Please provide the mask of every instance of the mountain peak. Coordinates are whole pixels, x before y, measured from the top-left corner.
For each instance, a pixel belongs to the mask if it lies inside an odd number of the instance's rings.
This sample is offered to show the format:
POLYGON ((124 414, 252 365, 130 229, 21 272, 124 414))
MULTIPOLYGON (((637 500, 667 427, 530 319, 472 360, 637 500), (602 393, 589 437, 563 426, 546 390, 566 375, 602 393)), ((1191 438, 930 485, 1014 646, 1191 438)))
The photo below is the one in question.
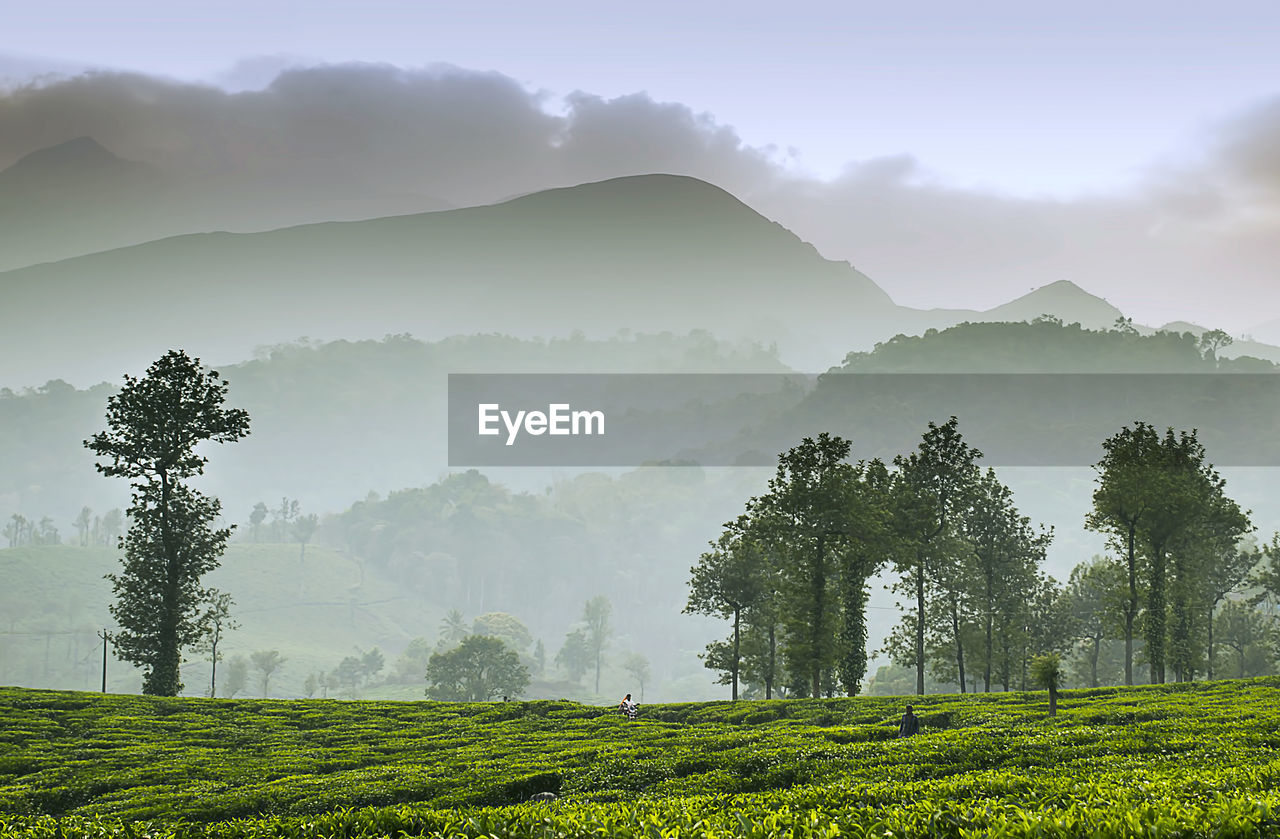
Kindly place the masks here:
POLYGON ((1009 302, 984 313, 985 319, 1014 321, 1031 320, 1042 314, 1049 314, 1060 318, 1067 323, 1079 323, 1087 329, 1110 328, 1123 313, 1104 299, 1088 292, 1069 280, 1059 280, 1033 290, 1009 302))
POLYGON ((117 178, 134 176, 150 170, 148 166, 118 157, 91 137, 82 136, 28 153, 0 173, 0 186, 6 188, 44 190, 51 187, 56 188, 70 181, 91 178, 117 178))
POLYGON ((82 136, 67 141, 33 151, 25 155, 4 171, 6 173, 33 167, 44 168, 54 166, 96 164, 121 160, 90 136, 82 136))

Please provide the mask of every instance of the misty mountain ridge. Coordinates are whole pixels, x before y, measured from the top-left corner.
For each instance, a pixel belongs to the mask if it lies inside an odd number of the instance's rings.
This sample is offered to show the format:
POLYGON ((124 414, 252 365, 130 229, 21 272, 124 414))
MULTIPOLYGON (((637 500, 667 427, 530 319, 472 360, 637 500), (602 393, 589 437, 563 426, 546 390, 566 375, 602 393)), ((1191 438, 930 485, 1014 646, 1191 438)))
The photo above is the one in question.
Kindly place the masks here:
MULTIPOLYGON (((261 232, 188 234, 0 273, 9 302, 30 312, 59 311, 58 328, 28 318, 0 335, 0 349, 12 362, 0 385, 22 385, 59 377, 84 382, 112 379, 124 370, 139 370, 174 345, 209 359, 246 358, 256 346, 286 342, 302 334, 328 339, 407 333, 431 339, 467 332, 502 333, 524 338, 571 334, 578 329, 599 338, 625 328, 644 332, 708 330, 719 337, 777 342, 784 362, 797 369, 824 370, 843 356, 892 337, 972 321, 1029 320, 1046 313, 1093 328, 1107 328, 1121 315, 1118 309, 1067 281, 1058 281, 991 310, 919 309, 896 306, 880 286, 846 262, 827 260, 811 245, 720 188, 691 177, 659 174, 631 176, 532 193, 499 204, 361 220, 300 225, 261 232), (96 350, 87 355, 61 338, 74 333, 96 350)), ((87 138, 24 159, 22 171, 31 172, 65 156, 109 169, 119 160, 87 138)), ((1252 352, 1280 360, 1280 350, 1252 352)))
POLYGON ((336 175, 329 183, 301 182, 263 172, 253 176, 182 172, 121 158, 90 137, 80 137, 28 153, 0 172, 0 272, 138 244, 172 236, 225 229, 249 232, 336 219, 358 219, 449 208, 451 203, 438 197, 411 193, 370 193, 368 189, 343 183, 336 175))
POLYGON ((625 328, 643 332, 709 330, 720 338, 777 340, 796 362, 823 367, 852 347, 894 334, 897 308, 878 286, 846 263, 826 260, 810 245, 718 188, 692 178, 658 175, 625 178, 528 195, 502 204, 354 222, 331 222, 250 234, 215 233, 180 236, 0 274, 10 304, 41 312, 59 301, 78 300, 79 306, 59 313, 60 329, 95 347, 92 360, 41 323, 30 321, 0 335, 0 349, 14 359, 19 349, 44 369, 4 380, 15 384, 58 376, 100 380, 143 366, 170 346, 182 346, 205 358, 246 357, 254 347, 309 335, 327 339, 409 333, 429 338, 468 332, 497 332, 523 337, 567 335, 578 329, 600 337, 625 328), (119 323, 146 323, 147 329, 118 329, 119 323))

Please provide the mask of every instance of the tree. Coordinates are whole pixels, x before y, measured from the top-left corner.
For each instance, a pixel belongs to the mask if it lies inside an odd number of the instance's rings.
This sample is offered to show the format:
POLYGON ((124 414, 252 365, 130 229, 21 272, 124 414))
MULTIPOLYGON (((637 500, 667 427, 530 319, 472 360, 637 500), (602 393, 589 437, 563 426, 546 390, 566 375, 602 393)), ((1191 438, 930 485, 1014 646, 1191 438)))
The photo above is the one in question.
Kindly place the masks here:
POLYGON ((228 663, 227 676, 224 682, 224 698, 234 698, 236 694, 244 690, 247 685, 248 663, 242 656, 237 655, 232 657, 228 663))
MULTIPOLYGON (((1130 595, 1125 607, 1126 684, 1132 684, 1132 643, 1134 623, 1139 611, 1139 581, 1146 595, 1143 631, 1152 683, 1162 683, 1165 677, 1169 600, 1169 554, 1180 538, 1200 520, 1213 499, 1216 474, 1204 466, 1204 450, 1193 431, 1176 434, 1170 427, 1162 438, 1153 426, 1138 421, 1103 442, 1104 456, 1094 468, 1098 473, 1093 509, 1085 521, 1089 528, 1110 534, 1125 555, 1130 595)), ((1178 623, 1184 616, 1181 612, 1175 614, 1175 631, 1181 638, 1187 627, 1178 623)))
POLYGON ((1232 545, 1228 551, 1218 553, 1208 564, 1204 588, 1204 601, 1206 606, 1207 650, 1207 679, 1214 680, 1215 641, 1214 636, 1215 616, 1219 606, 1229 594, 1236 593, 1249 578, 1250 571, 1261 563, 1262 551, 1252 550, 1245 546, 1232 545))
POLYGON ((1216 362, 1216 351, 1233 343, 1232 336, 1220 329, 1213 329, 1201 334, 1198 341, 1198 347, 1205 359, 1216 362))
POLYGON ((1089 672, 1089 688, 1099 687, 1099 666, 1103 642, 1119 629, 1123 621, 1123 590, 1125 582, 1123 565, 1109 558, 1095 557, 1092 562, 1078 564, 1071 572, 1066 592, 1084 650, 1089 672))
POLYGON ((300 516, 292 525, 292 535, 300 543, 300 563, 305 562, 305 548, 317 529, 319 520, 317 514, 309 514, 304 516, 300 516))
POLYGON ((1035 657, 1031 662, 1030 671, 1031 677, 1034 682, 1047 689, 1049 694, 1049 716, 1056 716, 1059 684, 1061 672, 1060 658, 1055 652, 1035 657))
POLYGON ((360 657, 361 670, 366 682, 366 684, 377 676, 381 671, 385 665, 385 658, 379 648, 375 646, 367 652, 363 652, 360 657))
MULTIPOLYGON (((989 692, 997 660, 996 647, 998 640, 1008 634, 1010 623, 1016 623, 1034 583, 1037 567, 1042 562, 1052 535, 1051 531, 1035 533, 1029 519, 1020 515, 1014 506, 1011 490, 998 480, 994 470, 989 469, 972 487, 972 494, 960 527, 972 550, 973 568, 969 597, 975 603, 982 645, 974 650, 981 656, 984 690, 989 692)), ((956 643, 957 653, 962 645, 956 643)))
POLYGON ((80 511, 73 523, 77 530, 78 542, 80 546, 85 547, 90 544, 90 533, 92 525, 93 516, 91 508, 85 506, 80 511))
POLYGON ((248 434, 249 418, 244 410, 223 408, 227 387, 215 371, 202 371, 198 361, 179 351, 170 351, 150 367, 142 380, 125 375, 125 386, 107 401, 108 431, 96 434, 84 444, 107 463, 95 464, 100 474, 130 479, 133 492, 121 574, 109 575, 117 599, 110 609, 120 628, 114 638, 117 656, 144 668, 143 693, 175 696, 181 688, 179 669, 182 648, 199 640, 201 605, 211 601, 215 594, 199 585, 203 575, 217 566, 231 530, 210 527, 220 513, 220 503, 183 483, 203 473, 207 459, 194 452, 202 441, 233 442, 248 434))
POLYGON ((282 497, 280 507, 271 511, 274 515, 273 527, 278 541, 285 541, 288 537, 289 532, 294 521, 298 517, 300 510, 299 502, 295 499, 292 500, 286 497, 282 497))
POLYGON ((499 696, 517 697, 523 694, 530 681, 529 671, 519 662, 518 654, 506 647, 499 638, 474 635, 464 639, 457 648, 448 652, 433 654, 427 667, 427 679, 430 684, 425 693, 429 698, 441 700, 483 702, 499 696))
POLYGON ((940 426, 931 421, 916 451, 906 457, 896 457, 894 462, 899 474, 895 486, 896 527, 910 547, 896 558, 904 586, 914 589, 916 604, 914 628, 915 646, 913 658, 917 673, 917 694, 923 694, 925 689, 925 630, 928 617, 926 599, 930 578, 941 560, 935 544, 949 525, 959 517, 970 489, 976 484, 979 474, 976 462, 983 454, 964 442, 958 430, 958 419, 953 416, 940 426))
POLYGON ((498 637, 508 646, 518 653, 523 653, 533 641, 531 634, 523 622, 509 614, 501 612, 491 612, 480 615, 472 622, 472 634, 498 637))
POLYGON ((336 685, 345 685, 348 690, 348 695, 354 699, 357 694, 357 689, 364 675, 364 669, 361 659, 355 656, 345 656, 331 673, 336 685))
POLYGON ((211 682, 208 697, 216 697, 216 678, 217 664, 222 656, 218 649, 224 633, 239 628, 238 624, 230 616, 230 608, 234 601, 228 593, 216 593, 199 621, 205 631, 195 649, 208 654, 211 665, 211 682))
MULTIPOLYGON (((869 527, 868 502, 858 494, 862 467, 847 463, 851 442, 824 432, 779 455, 776 475, 769 481, 769 492, 747 505, 754 529, 767 552, 777 556, 779 591, 783 600, 778 613, 786 635, 784 657, 798 688, 802 677, 807 678, 807 690, 816 697, 824 692, 824 672, 834 673, 840 659, 842 635, 856 644, 860 623, 842 632, 842 602, 847 599, 859 616, 868 554, 858 536, 869 527), (840 590, 842 572, 849 576, 850 590, 840 590)), ((855 691, 861 674, 852 660, 853 668, 845 667, 847 687, 855 691)))
POLYGON ((650 678, 650 667, 647 658, 640 653, 630 652, 623 656, 622 667, 639 686, 640 702, 644 702, 644 689, 650 678))
POLYGON ((252 530, 252 538, 255 543, 259 541, 259 534, 261 525, 265 520, 269 512, 267 506, 264 502, 259 501, 253 506, 249 519, 252 530))
MULTIPOLYGON (((759 600, 762 582, 763 552, 749 532, 749 519, 745 515, 727 524, 718 541, 712 544, 713 550, 702 554, 697 565, 690 568, 689 597, 684 613, 712 614, 732 620, 733 639, 729 658, 729 669, 733 702, 738 699, 739 673, 741 658, 741 625, 744 612, 759 600)), ((722 662, 716 656, 715 667, 722 662)), ((707 665, 712 666, 713 659, 707 659, 707 665)))
POLYGON ((584 606, 583 618, 587 646, 595 666, 595 691, 598 695, 603 655, 603 651, 607 648, 612 631, 609 621, 611 613, 611 605, 608 599, 602 595, 597 595, 586 602, 584 606))
POLYGON ((1223 645, 1234 652, 1236 679, 1265 674, 1270 668, 1267 658, 1267 626, 1263 617, 1256 607, 1246 602, 1230 599, 1223 606, 1217 617, 1217 634, 1223 645))
POLYGON ((471 633, 462 613, 456 609, 451 609, 442 621, 440 628, 440 644, 447 647, 454 646, 467 638, 471 633))
POLYGON ((566 672, 570 679, 575 682, 579 682, 591 664, 591 651, 585 630, 581 628, 575 628, 568 633, 562 646, 555 658, 556 665, 566 672))
POLYGON ((250 658, 253 665, 261 674, 262 696, 267 698, 269 690, 269 680, 272 674, 287 660, 276 650, 261 650, 251 653, 250 658))

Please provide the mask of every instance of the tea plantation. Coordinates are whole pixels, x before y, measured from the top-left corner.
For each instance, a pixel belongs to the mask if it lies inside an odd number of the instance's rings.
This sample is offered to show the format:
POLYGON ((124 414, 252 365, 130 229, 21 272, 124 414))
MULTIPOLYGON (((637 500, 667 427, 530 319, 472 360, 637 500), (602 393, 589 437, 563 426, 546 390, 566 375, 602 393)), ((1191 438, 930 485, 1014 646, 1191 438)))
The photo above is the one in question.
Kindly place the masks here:
POLYGON ((298 837, 650 837, 1259 837, 1280 836, 1280 678, 1063 693, 1058 717, 1048 718, 1044 693, 685 704, 643 707, 640 720, 630 723, 607 709, 553 701, 483 704, 172 699, 0 689, 0 835, 24 837, 298 837), (909 701, 923 720, 919 736, 896 740, 896 721, 909 701), (554 803, 525 803, 532 794, 549 791, 560 795, 554 803))

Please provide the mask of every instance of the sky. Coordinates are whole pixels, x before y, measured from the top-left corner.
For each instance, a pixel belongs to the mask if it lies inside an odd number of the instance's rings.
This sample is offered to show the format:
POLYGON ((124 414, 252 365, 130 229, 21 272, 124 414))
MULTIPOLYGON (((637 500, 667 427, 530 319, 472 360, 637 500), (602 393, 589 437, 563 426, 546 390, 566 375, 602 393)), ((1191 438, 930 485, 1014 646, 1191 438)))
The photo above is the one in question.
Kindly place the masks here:
MULTIPOLYGON (((1270 143, 1280 91, 1280 3, 1237 0, 1211 5, 1134 2, 816 3, 649 2, 645 4, 462 2, 185 2, 61 0, 21 3, 8 0, 0 72, 14 86, 41 74, 99 68, 217 86, 228 92, 263 91, 290 67, 387 65, 424 76, 449 68, 501 83, 502 95, 587 128, 591 116, 634 141, 596 151, 622 173, 660 164, 713 180, 803 236, 829 257, 850 260, 907 305, 986 308, 1054 280, 1070 279, 1151 324, 1197 317, 1237 333, 1280 316, 1274 237, 1279 183, 1270 143), (698 159, 680 158, 664 128, 675 123, 699 137, 698 159), (1210 272, 1230 275, 1229 286, 1206 301, 1187 301, 1210 272)), ((51 137, 8 124, 0 103, 0 166, 51 137)), ((494 199, 543 184, 530 175, 451 199, 494 199)), ((125 138, 108 147, 120 155, 147 156, 125 138)), ((608 177, 608 164, 590 171, 608 177)))

